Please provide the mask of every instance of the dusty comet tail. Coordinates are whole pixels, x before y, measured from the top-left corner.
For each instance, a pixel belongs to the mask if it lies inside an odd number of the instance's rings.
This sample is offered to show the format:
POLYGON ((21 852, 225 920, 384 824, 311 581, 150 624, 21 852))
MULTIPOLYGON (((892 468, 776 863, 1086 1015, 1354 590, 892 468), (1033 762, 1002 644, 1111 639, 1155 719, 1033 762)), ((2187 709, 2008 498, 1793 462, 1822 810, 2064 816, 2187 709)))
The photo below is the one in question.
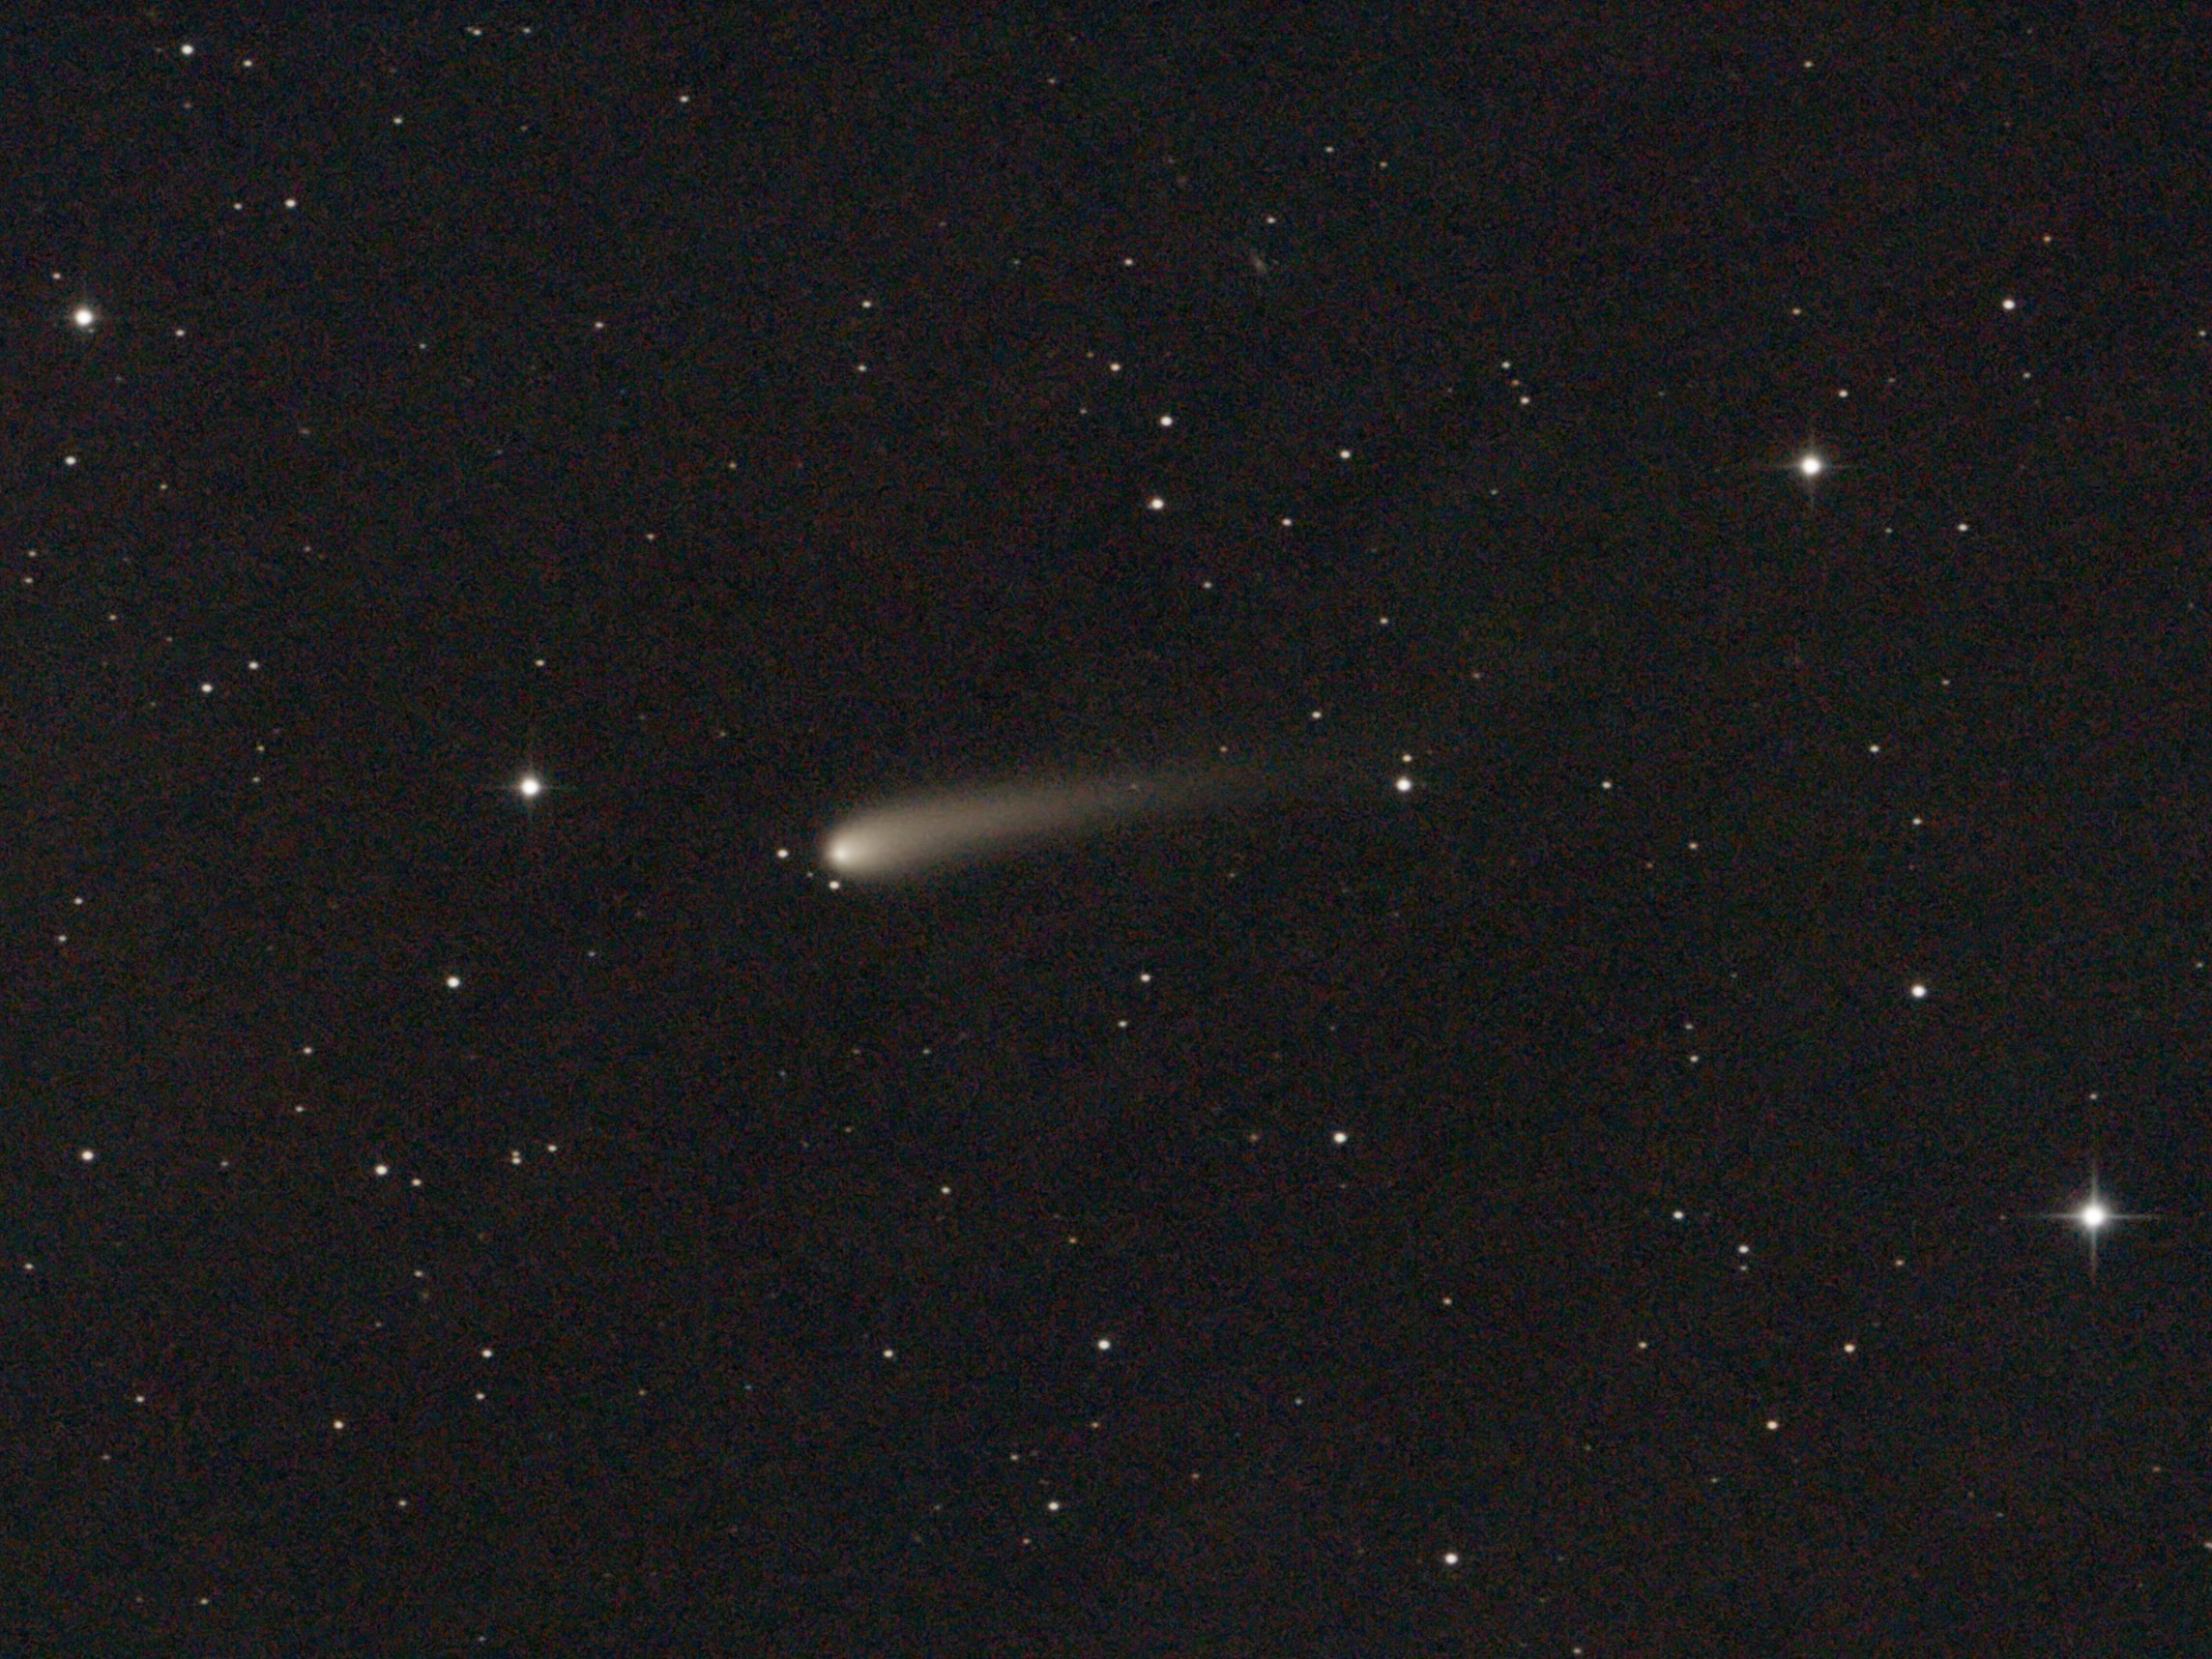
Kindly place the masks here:
POLYGON ((824 844, 824 860, 841 874, 862 880, 885 880, 932 872, 1012 850, 1033 842, 1096 829, 1130 817, 1197 802, 1203 793, 1189 781, 1153 777, 1120 781, 1071 780, 1007 786, 914 798, 864 810, 836 825, 824 844))

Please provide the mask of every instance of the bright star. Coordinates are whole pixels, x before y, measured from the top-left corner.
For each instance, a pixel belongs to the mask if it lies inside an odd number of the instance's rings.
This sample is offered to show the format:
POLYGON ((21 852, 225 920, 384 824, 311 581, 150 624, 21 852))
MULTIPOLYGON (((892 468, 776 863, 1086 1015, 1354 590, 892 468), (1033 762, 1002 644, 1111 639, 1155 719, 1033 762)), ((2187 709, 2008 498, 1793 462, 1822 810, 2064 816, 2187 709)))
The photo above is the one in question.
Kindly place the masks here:
POLYGON ((1788 459, 1773 461, 1759 470, 1772 472, 1786 472, 1795 477, 1806 497, 1808 506, 1818 509, 1819 486, 1831 475, 1851 469, 1849 463, 1839 461, 1819 445, 1817 428, 1808 428, 1802 445, 1788 459))
POLYGON ((1807 447, 1790 466, 1801 480, 1809 507, 1818 508, 1819 482, 1831 472, 1842 470, 1842 464, 1832 461, 1818 449, 1807 447))
POLYGON ((536 728, 534 723, 529 730, 518 769, 504 787, 504 791, 520 801, 527 814, 533 814, 537 803, 558 790, 539 768, 536 728))
POLYGON ((550 807, 553 798, 566 793, 568 786, 557 782, 539 765, 534 737, 505 779, 484 782, 480 787, 487 793, 503 796, 516 804, 535 834, 535 822, 539 809, 550 807))
POLYGON ((2103 1231, 2117 1222, 2154 1221, 2162 1218, 2153 1213, 2124 1213, 2111 1208, 2101 1191, 2096 1172, 2093 1167, 2088 1194, 2074 1209, 2052 1212, 2034 1212, 2033 1218, 2066 1222, 2078 1227, 2088 1239, 2091 1278, 2095 1279, 2098 1264, 2098 1237, 2103 1231))

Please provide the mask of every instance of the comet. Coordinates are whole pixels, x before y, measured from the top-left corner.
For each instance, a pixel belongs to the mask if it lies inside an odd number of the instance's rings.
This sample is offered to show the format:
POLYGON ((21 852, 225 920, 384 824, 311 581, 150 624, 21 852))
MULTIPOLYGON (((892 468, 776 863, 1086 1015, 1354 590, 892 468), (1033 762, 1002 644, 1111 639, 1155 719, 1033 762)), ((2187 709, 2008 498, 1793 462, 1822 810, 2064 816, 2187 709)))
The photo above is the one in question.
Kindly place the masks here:
POLYGON ((1154 760, 1117 771, 1044 762, 994 778, 970 775, 856 805, 830 824, 817 846, 822 867, 851 885, 896 885, 1143 825, 1200 815, 1237 815, 1263 804, 1269 818, 1366 809, 1383 796, 1406 801, 1416 792, 1412 753, 1382 742, 1374 718, 1341 722, 1309 706, 1290 731, 1194 730, 1155 739, 1154 760))
POLYGON ((1233 779, 1153 773, 1120 779, 1067 778, 1008 784, 898 799, 853 813, 833 826, 823 845, 824 861, 840 875, 859 881, 891 881, 941 872, 1052 842, 1080 837, 1133 819, 1163 816, 1221 802, 1239 793, 1233 779))

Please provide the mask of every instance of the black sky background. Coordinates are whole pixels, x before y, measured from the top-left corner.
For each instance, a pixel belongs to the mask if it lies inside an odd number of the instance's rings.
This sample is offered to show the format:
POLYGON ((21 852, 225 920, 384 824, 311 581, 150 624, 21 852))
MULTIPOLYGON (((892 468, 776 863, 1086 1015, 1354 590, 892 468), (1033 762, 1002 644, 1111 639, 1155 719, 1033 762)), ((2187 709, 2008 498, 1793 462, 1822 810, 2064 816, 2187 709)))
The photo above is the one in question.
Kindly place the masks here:
POLYGON ((0 415, 6 991, 0 1647, 39 1652, 2187 1653, 2208 1607, 2205 749, 2206 76, 2191 15, 1991 9, 1915 21, 1872 9, 856 8, 334 14, 247 28, 148 10, 8 25, 0 415), (1193 762, 1220 747, 1295 784, 1266 803, 1047 847, 930 884, 854 885, 818 855, 837 813, 912 790, 1193 762), (2067 1226, 2093 1172, 2132 1224, 2067 1226))

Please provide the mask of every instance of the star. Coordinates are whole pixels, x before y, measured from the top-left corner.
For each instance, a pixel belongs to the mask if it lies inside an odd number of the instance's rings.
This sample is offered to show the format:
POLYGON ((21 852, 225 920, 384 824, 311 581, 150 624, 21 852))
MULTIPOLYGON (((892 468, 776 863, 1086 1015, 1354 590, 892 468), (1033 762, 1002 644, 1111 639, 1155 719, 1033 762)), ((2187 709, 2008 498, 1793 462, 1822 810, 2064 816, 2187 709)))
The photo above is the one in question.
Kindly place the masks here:
POLYGON ((1807 447, 1789 466, 1801 480, 1809 507, 1818 508, 1819 481, 1831 473, 1840 470, 1843 466, 1816 448, 1807 447))
POLYGON ((2098 1265, 2098 1246, 2100 1236, 2114 1223, 2159 1220, 2160 1216, 2150 1213, 2125 1213, 2112 1208, 2102 1192, 2096 1171, 2093 1165, 2088 1191, 2082 1202, 2073 1209, 2049 1212, 2033 1212, 2032 1218, 2067 1222, 2079 1228, 2088 1240, 2091 1279, 2095 1280, 2098 1265))
POLYGON ((1817 426, 1808 428, 1803 443, 1796 452, 1788 459, 1766 465, 1761 471, 1790 473, 1799 480, 1810 509, 1818 509, 1819 484, 1832 474, 1850 469, 1850 464, 1839 460, 1819 442, 1817 426))
POLYGON ((536 806, 557 789, 538 765, 537 730, 534 722, 529 728, 518 771, 503 788, 520 802, 526 815, 534 816, 536 806))
POLYGON ((503 780, 482 782, 480 788, 488 795, 500 795, 519 809, 528 842, 534 857, 538 851, 538 814, 541 809, 551 809, 553 797, 566 794, 568 786, 558 782, 539 763, 536 733, 533 727, 520 755, 511 763, 513 768, 503 780))

